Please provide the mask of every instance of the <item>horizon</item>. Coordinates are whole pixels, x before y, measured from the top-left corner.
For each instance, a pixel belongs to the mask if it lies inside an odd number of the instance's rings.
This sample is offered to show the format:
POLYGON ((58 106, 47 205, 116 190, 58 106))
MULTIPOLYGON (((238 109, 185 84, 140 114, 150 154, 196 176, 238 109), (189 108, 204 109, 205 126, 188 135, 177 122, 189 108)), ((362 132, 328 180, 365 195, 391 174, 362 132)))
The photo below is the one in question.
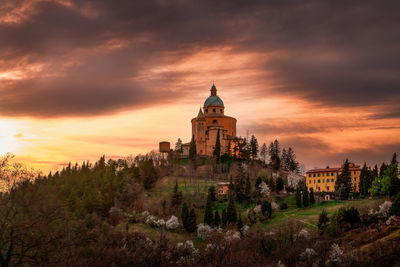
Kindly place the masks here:
POLYGON ((237 118, 237 136, 256 135, 260 146, 278 139, 283 148, 293 147, 298 161, 310 169, 315 167, 338 166, 347 158, 361 166, 365 162, 370 166, 389 161, 394 152, 400 153, 400 126, 399 91, 400 83, 398 15, 390 2, 377 4, 356 1, 344 4, 322 4, 317 1, 295 4, 222 1, 218 3, 205 1, 200 3, 151 1, 146 3, 60 0, 48 1, 37 0, 33 1, 6 1, 0 5, 0 90, 0 156, 10 151, 20 161, 45 173, 59 169, 69 162, 97 161, 102 155, 116 159, 157 150, 159 141, 170 141, 172 148, 179 137, 185 143, 191 139, 191 119, 195 117, 208 96, 213 80, 225 105, 225 114, 237 118))

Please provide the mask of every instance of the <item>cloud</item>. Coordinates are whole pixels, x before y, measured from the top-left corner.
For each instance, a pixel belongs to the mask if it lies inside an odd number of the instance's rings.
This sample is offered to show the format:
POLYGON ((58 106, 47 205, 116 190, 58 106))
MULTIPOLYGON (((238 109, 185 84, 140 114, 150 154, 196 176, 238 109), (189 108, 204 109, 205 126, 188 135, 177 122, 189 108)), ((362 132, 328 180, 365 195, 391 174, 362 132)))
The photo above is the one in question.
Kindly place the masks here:
MULTIPOLYGON (((161 0, 147 1, 65 0, 51 1, 6 1, 0 5, 0 36, 6 37, 0 39, 0 73, 10 73, 0 80, 0 113, 4 116, 58 117, 63 116, 92 116, 165 103, 186 98, 197 89, 184 84, 188 75, 203 80, 209 73, 189 73, 182 70, 173 72, 175 64, 204 48, 231 47, 233 53, 251 52, 258 55, 251 82, 258 83, 258 88, 251 92, 254 97, 269 95, 288 95, 304 99, 316 105, 339 107, 368 107, 393 108, 399 101, 400 72, 398 47, 400 42, 399 21, 397 11, 399 3, 395 1, 372 3, 360 0, 349 3, 310 1, 305 2, 277 1, 165 1, 161 0), (170 64, 170 71, 154 74, 153 69, 170 64), (266 87, 267 81, 273 85, 266 87)), ((396 118, 400 115, 395 112, 386 115, 396 118)))

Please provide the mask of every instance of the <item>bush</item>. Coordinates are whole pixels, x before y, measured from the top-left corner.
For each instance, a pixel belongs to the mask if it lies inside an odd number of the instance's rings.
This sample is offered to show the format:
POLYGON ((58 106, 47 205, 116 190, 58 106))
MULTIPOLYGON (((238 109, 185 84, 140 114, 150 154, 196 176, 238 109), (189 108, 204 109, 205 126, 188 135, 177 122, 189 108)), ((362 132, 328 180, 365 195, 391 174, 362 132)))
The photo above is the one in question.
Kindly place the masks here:
POLYGON ((177 217, 173 215, 172 215, 170 219, 166 221, 166 228, 170 230, 173 230, 178 228, 179 226, 179 222, 177 217))
POLYGON ((400 216, 400 193, 398 193, 390 209, 390 214, 400 216))
POLYGON ((286 202, 282 202, 279 204, 279 208, 282 210, 286 210, 288 207, 287 203, 286 202))

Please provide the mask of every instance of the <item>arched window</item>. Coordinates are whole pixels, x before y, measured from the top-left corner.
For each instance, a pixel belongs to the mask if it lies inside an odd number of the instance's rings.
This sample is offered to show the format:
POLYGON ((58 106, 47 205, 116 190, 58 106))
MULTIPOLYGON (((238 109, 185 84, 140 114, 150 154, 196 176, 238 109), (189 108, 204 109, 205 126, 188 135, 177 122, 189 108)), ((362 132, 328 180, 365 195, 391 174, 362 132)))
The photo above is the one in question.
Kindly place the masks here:
POLYGON ((217 124, 217 120, 213 120, 213 123, 217 124))
POLYGON ((214 114, 216 111, 216 109, 213 109, 214 114))

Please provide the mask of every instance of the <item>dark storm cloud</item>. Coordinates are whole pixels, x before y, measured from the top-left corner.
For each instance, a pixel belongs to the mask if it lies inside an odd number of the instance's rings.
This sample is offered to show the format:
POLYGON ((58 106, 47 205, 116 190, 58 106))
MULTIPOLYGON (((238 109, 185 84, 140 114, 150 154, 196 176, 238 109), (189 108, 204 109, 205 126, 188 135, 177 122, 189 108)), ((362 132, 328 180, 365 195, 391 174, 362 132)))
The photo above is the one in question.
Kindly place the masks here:
MULTIPOLYGON (((269 53, 268 57, 259 56, 260 73, 269 73, 259 77, 260 84, 267 79, 273 83, 274 89, 261 89, 253 94, 287 94, 313 100, 318 104, 336 106, 359 106, 380 105, 392 108, 400 99, 400 27, 398 12, 399 4, 395 1, 382 1, 372 4, 365 1, 338 2, 306 1, 163 1, 118 1, 102 0, 90 1, 78 0, 69 5, 48 1, 31 4, 27 1, 9 1, 7 12, 12 13, 12 6, 25 12, 15 23, 0 23, 0 71, 12 70, 23 64, 40 64, 44 68, 35 75, 20 80, 0 81, 0 114, 12 116, 24 115, 41 117, 79 115, 91 115, 150 105, 183 97, 192 88, 180 88, 179 81, 189 73, 177 72, 155 74, 148 71, 161 64, 172 64, 203 47, 233 46, 233 53, 242 51, 260 53, 269 53)), ((5 16, 4 9, 0 8, 1 16, 5 16)), ((399 113, 391 113, 395 118, 399 113)))

